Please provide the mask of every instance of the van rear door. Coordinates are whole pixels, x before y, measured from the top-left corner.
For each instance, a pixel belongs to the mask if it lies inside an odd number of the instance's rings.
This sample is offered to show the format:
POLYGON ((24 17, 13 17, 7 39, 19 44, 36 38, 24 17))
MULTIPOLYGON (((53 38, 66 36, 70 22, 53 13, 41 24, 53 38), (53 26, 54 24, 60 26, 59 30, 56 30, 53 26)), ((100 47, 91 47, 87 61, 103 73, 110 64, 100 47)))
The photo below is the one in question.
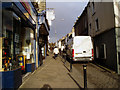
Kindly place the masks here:
POLYGON ((77 60, 79 60, 83 58, 91 58, 92 56, 92 51, 93 47, 91 37, 89 36, 75 36, 74 38, 74 42, 73 46, 74 50, 74 58, 75 62, 77 60))

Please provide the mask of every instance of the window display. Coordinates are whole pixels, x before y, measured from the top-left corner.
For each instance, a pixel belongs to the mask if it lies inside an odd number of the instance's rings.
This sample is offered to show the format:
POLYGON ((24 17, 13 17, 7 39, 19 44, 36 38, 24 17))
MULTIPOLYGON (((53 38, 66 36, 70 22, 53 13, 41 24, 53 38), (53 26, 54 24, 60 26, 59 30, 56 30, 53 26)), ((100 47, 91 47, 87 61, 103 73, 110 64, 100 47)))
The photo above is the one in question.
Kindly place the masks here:
POLYGON ((2 40, 3 44, 2 45, 2 67, 4 71, 7 71, 19 68, 20 64, 19 66, 19 62, 18 57, 20 53, 20 48, 21 50, 20 46, 21 46, 20 42, 20 38, 19 34, 20 36, 20 30, 21 32, 20 28, 21 27, 20 24, 19 18, 18 21, 14 16, 13 14, 15 14, 14 12, 4 9, 3 10, 3 19, 2 23, 3 22, 2 24, 3 28, 2 33, 3 31, 2 35, 3 39, 2 40))
MULTIPOLYGON (((2 18, 3 16, 2 23, 2 70, 5 71, 13 70, 17 69, 21 67, 21 70, 25 70, 25 64, 29 64, 34 63, 34 59, 33 55, 34 51, 34 44, 33 46, 34 40, 34 31, 30 28, 28 23, 23 21, 25 20, 21 17, 19 17, 19 14, 14 11, 13 11, 8 8, 5 8, 5 6, 2 10, 2 15, 3 13, 2 18), (22 57, 24 58, 19 58, 22 57), (24 65, 23 63, 24 60, 24 65)), ((14 7, 14 4, 13 5, 14 7)))
POLYGON ((12 46, 13 47, 12 43, 13 45, 13 36, 12 21, 12 12, 10 11, 6 11, 8 10, 3 9, 3 22, 2 20, 3 24, 2 22, 3 26, 2 24, 3 28, 2 33, 3 31, 2 35, 3 39, 2 37, 2 43, 3 41, 2 46, 2 67, 4 71, 12 70, 12 65, 13 53, 12 48, 13 50, 12 46))
POLYGON ((10 39, 11 35, 10 32, 7 32, 9 34, 8 37, 5 38, 3 38, 3 52, 2 53, 3 53, 2 55, 4 56, 2 58, 3 58, 3 62, 2 63, 3 63, 3 65, 2 68, 4 68, 4 69, 6 71, 6 70, 11 70, 12 68, 11 66, 13 65, 11 64, 11 59, 12 59, 11 52, 10 51, 11 51, 11 38, 10 39), (9 37, 9 38, 8 37, 9 37))

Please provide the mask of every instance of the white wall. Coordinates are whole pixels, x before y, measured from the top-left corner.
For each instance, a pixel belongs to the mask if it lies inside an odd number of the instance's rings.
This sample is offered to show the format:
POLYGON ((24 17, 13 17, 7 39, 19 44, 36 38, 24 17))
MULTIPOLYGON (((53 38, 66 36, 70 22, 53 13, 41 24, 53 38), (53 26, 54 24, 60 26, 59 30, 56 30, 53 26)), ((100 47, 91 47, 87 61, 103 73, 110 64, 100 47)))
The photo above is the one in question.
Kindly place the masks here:
POLYGON ((115 27, 120 27, 120 0, 114 0, 114 7, 115 19, 115 27))
POLYGON ((59 48, 61 48, 61 41, 59 41, 59 48))

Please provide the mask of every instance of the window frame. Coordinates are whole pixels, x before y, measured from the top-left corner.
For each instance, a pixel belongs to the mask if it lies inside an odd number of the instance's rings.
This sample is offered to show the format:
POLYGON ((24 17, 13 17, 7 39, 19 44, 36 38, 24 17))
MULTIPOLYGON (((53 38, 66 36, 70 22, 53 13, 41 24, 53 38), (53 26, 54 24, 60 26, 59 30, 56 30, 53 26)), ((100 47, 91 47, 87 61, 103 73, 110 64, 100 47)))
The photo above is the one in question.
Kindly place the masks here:
POLYGON ((99 52, 98 56, 100 56, 97 58, 105 59, 107 58, 106 54, 107 56, 106 49, 106 45, 107 44, 103 43, 99 46, 98 51, 99 49, 98 54, 99 52), (104 56, 105 57, 101 57, 102 56, 101 53, 102 51, 104 56), (103 48, 103 51, 100 50, 103 48), (103 47, 102 48, 102 46, 103 46, 103 47))

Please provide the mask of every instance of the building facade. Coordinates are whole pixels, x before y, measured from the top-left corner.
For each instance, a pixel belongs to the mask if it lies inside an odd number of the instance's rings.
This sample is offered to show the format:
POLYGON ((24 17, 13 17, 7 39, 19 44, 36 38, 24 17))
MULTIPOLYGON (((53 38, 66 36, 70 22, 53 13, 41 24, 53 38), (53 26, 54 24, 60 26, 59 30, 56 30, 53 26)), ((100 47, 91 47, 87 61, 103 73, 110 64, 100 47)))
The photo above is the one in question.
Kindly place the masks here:
POLYGON ((19 0, 21 1, 11 2, 0 2, 0 20, 1 18, 0 27, 0 52, 1 50, 0 57, 0 89, 3 88, 18 88, 22 83, 22 73, 32 72, 40 66, 40 64, 42 64, 41 58, 42 53, 41 48, 43 47, 46 49, 43 51, 47 51, 47 44, 48 40, 47 37, 49 34, 49 27, 48 22, 46 18, 46 13, 44 12, 38 13, 33 3, 29 1, 27 2, 23 0, 19 0), (42 37, 42 42, 40 41, 40 37, 42 37))
POLYGON ((87 6, 82 13, 78 18, 78 21, 77 19, 74 25, 75 35, 76 36, 84 36, 88 35, 88 23, 87 14, 88 16, 87 11, 87 6))
POLYGON ((119 37, 120 27, 120 15, 119 17, 120 11, 120 6, 117 0, 112 2, 89 2, 87 6, 88 20, 88 33, 93 39, 94 47, 95 61, 102 65, 111 69, 119 73, 120 75, 120 53, 119 55, 120 49, 119 37))
POLYGON ((36 4, 38 5, 34 7, 37 9, 38 15, 38 29, 36 35, 37 40, 38 42, 36 47, 37 47, 38 52, 36 57, 38 57, 38 59, 39 65, 37 66, 39 66, 43 64, 43 59, 45 59, 47 55, 48 49, 48 37, 50 29, 47 18, 46 17, 46 0, 41 0, 37 3, 36 4))
POLYGON ((35 69, 35 63, 36 63, 34 55, 34 51, 36 50, 34 46, 35 46, 35 32, 36 18, 37 13, 34 8, 31 2, 1 2, 1 10, 0 14, 2 14, 1 24, 0 33, 1 31, 0 44, 1 44, 0 47, 1 52, 0 55, 0 72, 2 75, 1 79, 2 84, 1 87, 4 88, 17 88, 22 84, 22 80, 21 71, 24 72, 33 72, 35 69))

